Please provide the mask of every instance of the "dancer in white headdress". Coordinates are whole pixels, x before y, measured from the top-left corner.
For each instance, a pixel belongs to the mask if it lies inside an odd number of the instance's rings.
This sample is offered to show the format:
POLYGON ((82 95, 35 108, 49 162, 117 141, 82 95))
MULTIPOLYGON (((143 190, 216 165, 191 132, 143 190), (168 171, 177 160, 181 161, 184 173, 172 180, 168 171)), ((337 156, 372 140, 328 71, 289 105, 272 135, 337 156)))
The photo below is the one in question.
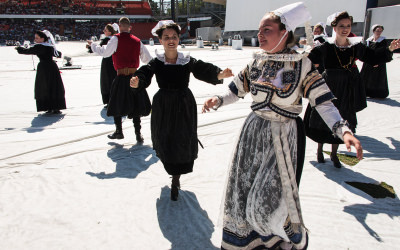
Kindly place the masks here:
POLYGON ((306 249, 308 244, 307 231, 302 216, 298 188, 304 158, 305 138, 301 120, 298 116, 302 110, 302 97, 306 97, 313 107, 317 109, 335 135, 344 140, 349 150, 351 145, 356 146, 358 159, 362 158, 362 149, 360 143, 352 134, 331 102, 334 97, 323 79, 306 56, 292 49, 293 32, 297 26, 312 18, 302 2, 298 2, 267 13, 260 22, 258 37, 262 51, 258 52, 242 72, 236 76, 225 94, 208 99, 204 104, 203 112, 232 103, 250 93, 253 100, 251 107, 252 111, 244 122, 230 167, 224 203, 223 232, 222 249, 306 249))
MULTIPOLYGON (((365 86, 366 92, 366 97, 377 98, 385 98, 389 95, 388 80, 387 78, 386 63, 384 63, 373 65, 366 63, 364 63, 360 72, 362 81, 365 86)), ((371 27, 373 35, 366 40, 365 43, 369 48, 375 49, 386 48, 389 44, 385 37, 381 35, 384 29, 382 25, 376 24, 371 27)))
MULTIPOLYGON (((343 118, 347 120, 353 133, 355 132, 357 124, 357 118, 356 113, 367 107, 365 89, 360 78, 360 74, 354 60, 358 60, 374 65, 387 62, 392 60, 392 51, 400 47, 400 40, 394 40, 389 47, 382 48, 378 50, 374 50, 359 42, 355 41, 352 37, 348 37, 351 32, 351 27, 353 19, 346 11, 335 15, 331 24, 335 32, 333 37, 323 44, 314 48, 310 53, 308 57, 315 65, 323 64, 325 69, 323 75, 325 80, 335 97, 334 103, 343 118)), ((304 118, 305 125, 307 136, 318 143, 317 160, 321 163, 325 162, 323 154, 323 144, 326 143, 332 144, 332 152, 330 157, 335 167, 340 168, 341 164, 337 155, 339 144, 344 144, 342 139, 334 137, 316 110, 308 105, 304 118)))
MULTIPOLYGON (((101 64, 100 79, 100 87, 102 98, 103 104, 105 104, 104 108, 107 108, 110 97, 110 92, 113 81, 117 75, 117 72, 114 67, 113 63, 112 56, 103 57, 101 64)), ((99 48, 107 45, 113 35, 119 33, 119 28, 118 24, 114 23, 115 24, 107 24, 103 30, 105 37, 100 40, 99 48)), ((93 45, 94 52, 90 46, 89 46, 89 53, 97 53, 97 47, 93 45)))
POLYGON ((157 57, 151 60, 147 65, 143 66, 135 73, 135 77, 131 78, 131 87, 135 89, 143 89, 148 87, 152 81, 152 77, 155 75, 160 89, 154 96, 152 104, 151 125, 151 130, 153 146, 164 167, 168 174, 172 175, 171 192, 171 199, 175 201, 179 198, 180 176, 189 173, 193 171, 194 160, 197 158, 198 152, 197 121, 197 116, 196 101, 189 87, 189 81, 191 72, 197 79, 213 84, 223 83, 222 79, 233 76, 230 69, 221 70, 220 68, 212 64, 201 61, 177 51, 177 48, 179 44, 180 26, 175 23, 171 20, 163 20, 158 23, 152 31, 153 35, 157 35, 164 48, 164 53, 156 53, 157 57))
POLYGON ((35 95, 37 111, 46 111, 47 114, 60 114, 62 109, 66 109, 65 96, 65 92, 59 69, 56 63, 54 62, 53 57, 61 57, 61 52, 56 50, 54 38, 48 30, 41 31, 39 30, 35 32, 35 45, 29 48, 21 47, 16 48, 19 54, 37 55, 39 57, 40 61, 37 66, 37 70, 35 82, 35 95))

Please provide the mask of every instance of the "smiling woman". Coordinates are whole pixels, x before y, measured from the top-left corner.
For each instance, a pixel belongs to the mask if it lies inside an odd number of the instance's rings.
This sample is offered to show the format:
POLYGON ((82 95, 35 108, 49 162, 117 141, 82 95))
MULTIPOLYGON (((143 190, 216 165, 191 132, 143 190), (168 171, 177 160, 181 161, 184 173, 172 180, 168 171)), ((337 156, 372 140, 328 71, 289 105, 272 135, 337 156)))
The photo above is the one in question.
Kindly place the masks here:
MULTIPOLYGON (((360 78, 360 74, 355 63, 357 59, 372 65, 388 62, 392 60, 392 51, 400 46, 399 40, 394 40, 389 47, 384 47, 374 50, 359 42, 354 42, 349 36, 351 32, 351 27, 353 19, 347 12, 342 12, 337 15, 331 23, 336 33, 335 39, 314 48, 309 55, 309 59, 316 65, 324 65, 325 69, 322 75, 336 99, 332 101, 339 111, 342 117, 347 121, 352 132, 356 132, 357 122, 356 112, 363 110, 367 106, 365 88, 360 78)), ((317 158, 319 163, 325 162, 323 154, 323 143, 327 143, 332 144, 332 153, 330 157, 333 162, 335 167, 340 168, 341 164, 337 156, 338 145, 343 143, 342 139, 333 136, 329 129, 316 110, 309 105, 307 108, 304 118, 307 136, 318 143, 317 158)))
POLYGON ((154 33, 159 37, 160 41, 164 48, 164 53, 157 53, 157 57, 149 62, 148 65, 142 66, 131 80, 131 88, 140 89, 146 88, 150 85, 153 75, 155 75, 160 89, 153 97, 151 120, 151 130, 153 146, 164 167, 168 174, 172 175, 171 195, 171 199, 175 201, 178 199, 180 184, 180 178, 181 174, 186 174, 193 171, 194 160, 197 158, 198 148, 197 125, 197 105, 189 86, 190 72, 198 79, 213 84, 221 84, 223 78, 233 76, 230 68, 223 71, 218 67, 212 64, 201 61, 179 52, 177 50, 179 43, 180 27, 175 23, 171 21, 160 21, 154 29, 154 33))
POLYGON ((362 157, 361 144, 352 134, 331 101, 334 97, 323 79, 308 58, 292 49, 292 39, 295 28, 309 20, 310 16, 303 3, 299 2, 268 12, 260 21, 258 37, 262 51, 255 53, 254 57, 234 79, 226 93, 210 98, 204 103, 203 112, 230 104, 250 94, 253 101, 251 107, 251 111, 243 125, 230 167, 225 196, 223 215, 223 230, 222 249, 306 249, 308 244, 308 235, 302 216, 298 190, 305 154, 305 137, 303 125, 299 115, 302 110, 302 97, 307 97, 312 106, 316 108, 336 136, 344 140, 349 150, 351 145, 356 147, 358 159, 362 157))

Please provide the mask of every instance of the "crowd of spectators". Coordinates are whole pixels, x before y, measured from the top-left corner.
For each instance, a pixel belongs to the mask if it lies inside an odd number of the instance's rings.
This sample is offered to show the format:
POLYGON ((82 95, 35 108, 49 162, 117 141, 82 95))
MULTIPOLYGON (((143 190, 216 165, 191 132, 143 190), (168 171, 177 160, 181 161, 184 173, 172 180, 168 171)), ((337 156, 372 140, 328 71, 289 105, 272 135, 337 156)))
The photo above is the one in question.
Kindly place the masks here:
MULTIPOLYGON (((102 32, 105 25, 117 21, 115 20, 94 20, 58 19, 44 18, 36 19, 12 18, 6 19, 0 19, 0 45, 8 44, 13 45, 17 42, 22 43, 26 40, 33 42, 34 34, 36 30, 42 30, 47 29, 54 35, 62 35, 63 40, 76 41, 89 39, 93 36, 99 37, 102 32)), ((8 0, 6 1, 0 0, 0 14, 35 15, 119 15, 124 14, 125 7, 132 8, 122 2, 117 1, 113 2, 109 1, 85 0, 8 0)))
POLYGON ((10 19, 2 19, 0 22, 0 44, 4 44, 13 45, 17 42, 22 43, 26 40, 33 42, 35 31, 47 29, 55 36, 61 34, 60 30, 63 29, 63 39, 71 41, 77 41, 89 39, 93 36, 99 37, 101 35, 105 25, 114 21, 110 20, 94 20, 82 22, 74 20, 48 19, 39 20, 31 21, 33 20, 13 19, 11 24, 10 19))
POLYGON ((12 1, 0 2, 0 14, 12 14, 35 15, 116 15, 125 13, 123 3, 117 2, 106 7, 99 7, 96 0, 86 1, 60 0, 53 0, 49 1, 41 0, 32 1, 14 0, 10 0, 12 1))

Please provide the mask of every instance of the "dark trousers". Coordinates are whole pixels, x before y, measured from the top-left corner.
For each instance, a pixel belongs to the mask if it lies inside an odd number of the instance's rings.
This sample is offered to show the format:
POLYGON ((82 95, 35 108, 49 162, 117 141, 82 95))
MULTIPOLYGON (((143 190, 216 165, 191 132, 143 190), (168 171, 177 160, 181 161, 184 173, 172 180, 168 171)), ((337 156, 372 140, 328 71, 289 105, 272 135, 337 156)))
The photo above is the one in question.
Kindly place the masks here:
MULTIPOLYGON (((141 121, 140 116, 134 116, 133 119, 133 123, 135 130, 135 134, 140 134, 141 125, 141 121)), ((117 131, 121 131, 122 133, 122 117, 120 116, 114 116, 114 121, 116 128, 117 131)))

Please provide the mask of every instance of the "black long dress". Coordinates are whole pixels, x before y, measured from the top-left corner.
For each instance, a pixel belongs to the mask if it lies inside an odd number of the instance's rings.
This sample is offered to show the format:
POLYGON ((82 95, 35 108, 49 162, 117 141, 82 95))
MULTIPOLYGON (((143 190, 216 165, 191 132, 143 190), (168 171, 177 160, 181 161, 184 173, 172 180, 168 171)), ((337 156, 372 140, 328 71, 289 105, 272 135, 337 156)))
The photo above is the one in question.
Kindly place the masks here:
POLYGON ((30 48, 18 47, 17 50, 19 54, 37 55, 40 60, 37 66, 37 69, 35 83, 35 97, 36 101, 37 111, 41 111, 58 110, 66 109, 65 95, 65 91, 63 83, 58 66, 53 60, 54 53, 54 49, 53 47, 40 44, 36 44, 30 48))
MULTIPOLYGON (((375 67, 372 65, 364 62, 361 72, 361 78, 364 83, 367 97, 376 98, 386 98, 389 94, 387 75, 386 67, 386 63, 382 63, 375 67)), ((386 39, 375 42, 371 41, 367 41, 367 46, 373 49, 385 48, 389 46, 389 45, 386 39)))
MULTIPOLYGON (((113 81, 117 74, 117 73, 113 65, 112 56, 108 57, 103 57, 101 64, 100 81, 100 86, 103 104, 108 104, 110 97, 110 92, 112 84, 113 81)), ((100 41, 100 46, 106 45, 109 41, 111 37, 106 37, 100 41)), ((93 53, 90 47, 88 52, 93 53)))
POLYGON ((191 72, 197 79, 214 84, 222 83, 222 80, 218 80, 217 75, 222 70, 215 65, 191 58, 186 64, 166 64, 158 58, 152 59, 147 65, 143 66, 135 73, 139 78, 139 88, 148 87, 154 74, 160 89, 153 97, 151 119, 151 135, 154 148, 158 157, 163 163, 164 167, 168 174, 173 175, 185 174, 193 171, 193 164, 198 155, 197 118, 197 107, 195 99, 189 87, 189 81, 191 72))
MULTIPOLYGON (((367 106, 366 101, 365 89, 360 77, 360 74, 357 67, 354 67, 356 59, 374 65, 392 60, 392 53, 386 48, 374 50, 361 43, 354 44, 348 48, 341 49, 328 41, 323 44, 313 49, 308 56, 314 64, 318 64, 323 63, 325 68, 323 75, 327 84, 336 98, 332 101, 339 111, 343 119, 348 121, 352 131, 355 132, 357 121, 356 113, 362 110, 367 106)), ((319 115, 318 112, 309 105, 307 108, 304 118, 305 127, 307 136, 318 143, 342 144, 343 141, 335 137, 319 115)))

